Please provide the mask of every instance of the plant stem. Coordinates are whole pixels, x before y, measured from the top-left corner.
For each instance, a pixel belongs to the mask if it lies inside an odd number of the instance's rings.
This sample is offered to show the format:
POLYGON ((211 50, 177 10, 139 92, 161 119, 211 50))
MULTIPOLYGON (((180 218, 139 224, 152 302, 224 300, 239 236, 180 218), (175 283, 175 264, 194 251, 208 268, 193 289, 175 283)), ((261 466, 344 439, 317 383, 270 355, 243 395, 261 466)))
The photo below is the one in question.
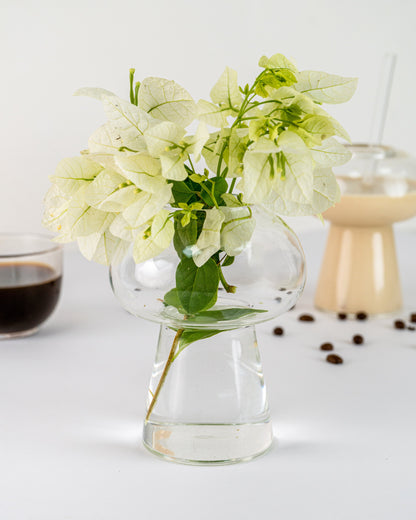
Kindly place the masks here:
POLYGON ((224 288, 227 293, 235 293, 237 288, 236 287, 231 285, 226 282, 224 275, 222 271, 221 265, 218 265, 219 274, 220 280, 224 288))
POLYGON ((129 71, 129 75, 130 93, 130 102, 133 104, 135 104, 135 98, 133 85, 134 79, 135 69, 133 68, 132 67, 129 71))
POLYGON ((228 191, 228 193, 232 194, 234 187, 236 183, 237 178, 235 176, 232 180, 230 187, 228 191))
POLYGON ((175 351, 178 345, 180 339, 185 329, 178 329, 177 331, 163 371, 158 383, 157 387, 154 393, 145 418, 146 423, 149 419, 155 405, 158 397, 168 373, 175 356, 175 351))

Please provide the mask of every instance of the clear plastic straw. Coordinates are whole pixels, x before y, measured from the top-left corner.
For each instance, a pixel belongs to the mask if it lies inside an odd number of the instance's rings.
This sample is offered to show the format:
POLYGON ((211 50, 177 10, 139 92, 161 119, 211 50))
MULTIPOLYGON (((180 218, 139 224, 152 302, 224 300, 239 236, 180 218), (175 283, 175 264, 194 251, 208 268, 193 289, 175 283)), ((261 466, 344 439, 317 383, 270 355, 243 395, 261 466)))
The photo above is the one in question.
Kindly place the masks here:
MULTIPOLYGON (((395 69, 397 58, 397 54, 393 53, 386 53, 383 59, 378 88, 371 129, 369 144, 373 146, 382 145, 383 137, 388 110, 395 69)), ((372 184, 377 168, 377 160, 372 160, 372 162, 363 178, 363 182, 366 184, 372 184)))

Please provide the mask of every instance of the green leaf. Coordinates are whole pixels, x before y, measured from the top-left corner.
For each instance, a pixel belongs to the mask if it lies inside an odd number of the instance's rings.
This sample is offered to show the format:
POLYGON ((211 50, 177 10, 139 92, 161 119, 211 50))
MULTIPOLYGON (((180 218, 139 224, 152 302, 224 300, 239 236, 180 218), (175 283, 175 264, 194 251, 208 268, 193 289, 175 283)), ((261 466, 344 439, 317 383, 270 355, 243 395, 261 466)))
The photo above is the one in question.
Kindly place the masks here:
POLYGON ((223 331, 220 330, 196 330, 188 329, 183 332, 181 337, 179 341, 178 349, 175 355, 174 359, 188 346, 192 343, 201 340, 206 339, 215 335, 223 331))
POLYGON ((210 258, 206 263, 199 267, 194 263, 193 259, 183 258, 178 266, 176 273, 176 287, 178 291, 179 299, 183 307, 188 314, 194 314, 207 309, 213 306, 217 299, 219 276, 218 268, 214 260, 210 258))
POLYGON ((224 267, 232 265, 234 262, 235 258, 236 257, 227 255, 227 256, 223 262, 222 261, 222 266, 224 267))
POLYGON ((185 314, 185 310, 183 308, 179 299, 178 292, 176 288, 173 288, 165 294, 164 299, 164 304, 168 306, 172 306, 176 308, 181 314, 185 314))
POLYGON ((328 74, 324 72, 316 71, 303 71, 298 74, 298 80, 294 87, 300 92, 307 94, 315 101, 322 103, 330 103, 334 104, 346 102, 351 98, 355 91, 357 86, 357 78, 351 78, 328 74))
POLYGON ((222 195, 227 192, 228 188, 228 183, 224 178, 220 177, 214 177, 205 181, 203 184, 206 189, 202 189, 201 194, 200 192, 202 198, 207 205, 210 206, 220 205, 222 202, 222 195))
POLYGON ((189 203, 197 200, 195 193, 196 189, 194 190, 189 180, 184 181, 172 181, 172 194, 174 198, 176 204, 183 203, 189 203))
POLYGON ((221 197, 225 203, 226 207, 239 207, 243 205, 235 195, 228 193, 223 193, 221 197))
POLYGON ((174 81, 155 77, 147 77, 142 82, 138 94, 138 106, 155 118, 162 120, 170 121, 184 127, 191 123, 196 115, 196 105, 191 95, 181 86, 174 81))
POLYGON ((239 308, 229 308, 214 310, 208 310, 200 312, 195 316, 189 317, 187 321, 189 323, 205 323, 210 322, 229 321, 238 319, 247 316, 259 313, 267 312, 267 310, 258 309, 250 308, 239 308))
POLYGON ((197 221, 192 219, 189 222, 186 226, 183 226, 180 218, 175 218, 174 226, 175 228, 175 233, 173 239, 173 243, 176 251, 181 259, 186 258, 190 258, 192 255, 191 246, 195 244, 197 240, 197 221))

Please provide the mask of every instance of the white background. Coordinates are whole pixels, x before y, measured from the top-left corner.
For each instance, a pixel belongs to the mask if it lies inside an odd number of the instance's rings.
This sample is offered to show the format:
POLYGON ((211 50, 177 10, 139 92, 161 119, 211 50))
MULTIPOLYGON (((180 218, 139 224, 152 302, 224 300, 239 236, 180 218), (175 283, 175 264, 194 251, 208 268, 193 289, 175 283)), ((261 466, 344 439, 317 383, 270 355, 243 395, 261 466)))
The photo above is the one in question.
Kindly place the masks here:
POLYGON ((72 93, 81 86, 101 86, 128 97, 128 69, 135 66, 138 80, 151 74, 174 79, 187 88, 196 99, 206 96, 226 65, 237 69, 242 84, 256 76, 258 58, 263 54, 283 53, 295 59, 300 69, 316 69, 360 78, 359 90, 353 100, 345 106, 332 106, 332 112, 345 126, 355 142, 368 139, 381 59, 386 51, 398 52, 399 58, 384 141, 415 154, 414 122, 416 118, 415 86, 416 78, 414 59, 416 48, 415 31, 416 3, 412 0, 350 0, 344 3, 333 0, 297 0, 292 2, 275 0, 213 0, 201 2, 197 0, 106 1, 94 2, 76 0, 60 2, 0 0, 0 50, 1 62, 0 101, 0 231, 41 230, 41 203, 49 183, 48 178, 61 158, 73 156, 86 147, 88 137, 103 121, 101 106, 94 100, 72 97, 72 93))

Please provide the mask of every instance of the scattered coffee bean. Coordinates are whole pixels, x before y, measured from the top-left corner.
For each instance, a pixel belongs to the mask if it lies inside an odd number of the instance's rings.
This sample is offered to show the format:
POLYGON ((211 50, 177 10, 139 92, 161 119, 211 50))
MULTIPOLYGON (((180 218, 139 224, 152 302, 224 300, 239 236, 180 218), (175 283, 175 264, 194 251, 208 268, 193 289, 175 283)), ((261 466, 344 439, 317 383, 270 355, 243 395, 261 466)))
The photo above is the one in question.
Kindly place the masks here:
POLYGON ((338 313, 337 316, 339 320, 346 320, 347 318, 347 314, 345 313, 338 313))
POLYGON ((358 334, 353 336, 352 340, 354 344, 359 345, 364 343, 364 337, 361 335, 358 334))
POLYGON ((412 313, 410 316, 410 322, 415 323, 416 323, 416 313, 412 313))
POLYGON ((300 321, 307 322, 314 322, 315 320, 315 319, 312 315, 308 314, 303 314, 298 317, 299 322, 300 321))
POLYGON ((330 354, 326 357, 326 361, 333 364, 341 364, 343 363, 343 359, 338 355, 334 354, 330 354))
POLYGON ((366 320, 368 317, 367 313, 366 313, 362 311, 356 314, 356 319, 362 321, 366 320))
POLYGON ((412 326, 408 326, 407 329, 411 331, 415 331, 416 329, 416 327, 412 326))
POLYGON ((275 327, 273 331, 274 335, 281 336, 284 334, 284 329, 281 327, 275 327))
POLYGON ((321 343, 320 349, 323 351, 332 351, 334 348, 332 343, 327 342, 322 344, 321 343))
POLYGON ((398 320, 394 321, 394 327, 401 330, 406 328, 406 324, 405 323, 403 320, 398 320))

